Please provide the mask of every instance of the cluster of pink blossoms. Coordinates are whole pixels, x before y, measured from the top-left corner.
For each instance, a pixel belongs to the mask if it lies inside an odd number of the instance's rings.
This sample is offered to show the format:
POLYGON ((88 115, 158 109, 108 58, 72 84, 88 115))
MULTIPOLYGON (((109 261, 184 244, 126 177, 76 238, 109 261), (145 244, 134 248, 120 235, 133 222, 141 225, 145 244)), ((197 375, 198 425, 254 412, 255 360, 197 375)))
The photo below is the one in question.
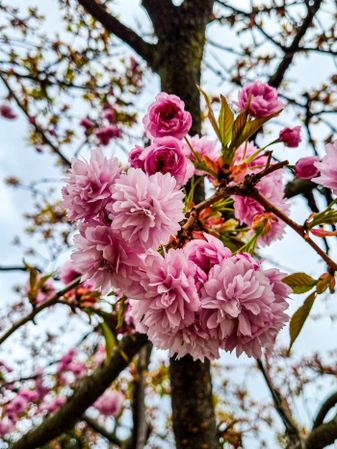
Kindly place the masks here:
MULTIPOLYGON (((55 372, 48 374, 38 369, 33 379, 29 381, 29 386, 22 387, 17 391, 15 383, 8 382, 4 382, 2 394, 2 405, 0 417, 0 437, 8 435, 14 431, 17 424, 22 418, 54 413, 66 402, 67 398, 64 393, 64 389, 69 390, 78 380, 86 375, 89 367, 83 362, 77 359, 78 353, 76 348, 72 348, 63 355, 57 364, 55 372), (48 377, 48 381, 44 381, 44 376, 48 377)), ((122 411, 122 406, 124 399, 124 395, 120 392, 112 390, 107 390, 93 405, 102 418, 118 416, 122 411)), ((90 367, 94 368, 103 363, 106 358, 106 354, 102 347, 95 354, 91 362, 90 367)), ((0 376, 5 380, 7 374, 13 370, 0 361, 0 376)))
MULTIPOLYGON (((57 393, 48 385, 43 382, 42 376, 43 372, 37 371, 34 381, 34 385, 29 388, 22 388, 5 405, 2 410, 0 425, 0 436, 4 436, 12 432, 20 418, 28 414, 33 414, 38 416, 44 413, 53 413, 59 409, 66 401, 66 396, 57 393)), ((71 349, 62 357, 57 366, 55 377, 59 386, 69 386, 76 379, 83 377, 86 373, 87 369, 85 363, 74 360, 77 353, 76 349, 71 349)), ((9 383, 7 389, 9 394, 12 395, 12 384, 9 383)))
MULTIPOLYGON (((257 190, 262 194, 276 206, 284 212, 289 213, 289 206, 284 197, 284 181, 281 171, 275 171, 264 177, 260 180, 256 186, 257 190)), ((254 199, 247 197, 233 195, 235 216, 240 222, 252 227, 256 221, 260 218, 262 219, 265 212, 264 208, 254 199)), ((267 156, 260 156, 256 158, 251 162, 247 164, 241 163, 254 154, 258 149, 254 144, 250 143, 248 145, 244 144, 237 149, 235 163, 239 165, 243 165, 240 175, 241 177, 247 174, 256 173, 262 170, 266 166, 267 156)), ((268 226, 266 228, 266 232, 259 237, 258 241, 261 246, 269 245, 272 241, 283 238, 285 230, 285 223, 273 216, 269 220, 268 226)))
POLYGON ((124 401, 124 396, 121 392, 114 390, 107 390, 94 402, 93 407, 104 417, 117 416, 121 413, 122 409, 122 405, 124 401))
POLYGON ((84 128, 86 136, 88 136, 94 133, 100 145, 106 146, 110 143, 111 139, 119 138, 122 134, 120 129, 117 125, 117 115, 116 111, 112 105, 106 104, 104 107, 103 113, 101 115, 101 125, 87 117, 81 120, 80 125, 84 128))
MULTIPOLYGON (((159 348, 169 349, 171 355, 179 357, 189 354, 195 359, 219 358, 219 349, 236 350, 238 355, 244 352, 249 356, 260 357, 262 349, 271 349, 278 332, 289 318, 285 313, 289 288, 281 282, 284 275, 277 270, 264 270, 248 253, 233 254, 217 237, 204 233, 198 233, 199 238, 158 252, 158 248, 174 242, 185 217, 182 188, 194 174, 206 174, 195 167, 196 157, 218 166, 221 162, 221 154, 209 139, 197 136, 185 139, 192 125, 191 115, 186 111, 184 103, 177 96, 160 93, 144 118, 145 132, 152 140, 147 148, 135 147, 129 154, 130 167, 122 168, 115 159, 107 159, 100 150, 93 150, 90 161, 75 160, 66 178, 66 185, 63 189, 64 206, 70 219, 79 221, 79 233, 75 238, 75 247, 72 257, 73 269, 82 274, 82 279, 105 294, 111 291, 129 298, 129 313, 137 330, 146 333, 151 341, 159 348)), ((265 85, 248 86, 249 91, 240 93, 239 107, 244 108, 250 107, 252 115, 264 117, 278 111, 283 107, 274 90, 265 85)), ((283 210, 287 210, 283 195, 283 181, 278 171, 262 178, 257 187, 264 195, 283 210)), ((247 148, 241 147, 236 154, 233 164, 239 167, 242 176, 262 170, 267 162, 266 156, 261 156, 248 163, 244 163, 257 149, 250 143, 247 148)), ((241 197, 234 197, 235 216, 243 223, 253 227, 254 220, 265 212, 259 204, 241 197)), ((283 235, 283 224, 272 218, 267 233, 260 236, 261 244, 267 244, 283 235)), ((292 147, 299 138, 299 130, 283 132, 283 141, 292 147)))
POLYGON ((286 299, 291 290, 282 281, 284 274, 276 270, 262 270, 260 265, 249 254, 241 253, 234 255, 215 237, 205 234, 203 239, 189 241, 182 249, 170 250, 164 256, 154 253, 149 256, 149 264, 152 268, 144 273, 140 281, 143 291, 131 303, 137 331, 147 334, 152 342, 159 348, 169 349, 170 355, 180 357, 189 354, 195 359, 218 358, 220 348, 231 351, 236 348, 237 356, 244 352, 249 356, 260 357, 262 348, 270 349, 273 345, 276 335, 289 318, 284 312, 288 306, 286 299))
POLYGON ((311 180, 316 183, 320 184, 327 188, 331 189, 336 196, 337 194, 337 140, 332 143, 326 145, 326 154, 323 158, 321 162, 317 160, 314 164, 320 174, 321 175, 311 180))

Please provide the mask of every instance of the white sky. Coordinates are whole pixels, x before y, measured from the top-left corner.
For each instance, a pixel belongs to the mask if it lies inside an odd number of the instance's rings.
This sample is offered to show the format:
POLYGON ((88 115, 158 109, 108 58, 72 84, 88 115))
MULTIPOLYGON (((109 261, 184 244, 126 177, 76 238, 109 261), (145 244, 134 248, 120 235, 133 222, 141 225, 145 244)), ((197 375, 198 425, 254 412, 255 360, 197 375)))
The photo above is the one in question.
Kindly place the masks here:
MULTIPOLYGON (((0 181, 6 176, 13 175, 28 180, 59 176, 59 171, 52 166, 52 158, 45 154, 38 154, 28 147, 25 141, 27 128, 24 119, 20 118, 15 121, 0 120, 0 181)), ((21 264, 22 254, 11 243, 15 234, 20 232, 24 225, 23 213, 30 211, 31 201, 29 194, 8 188, 0 182, 0 252, 2 265, 21 264)), ((331 323, 327 311, 337 312, 336 301, 331 298, 327 301, 320 299, 314 307, 314 312, 324 312, 328 316, 320 322, 308 321, 294 348, 296 355, 307 354, 317 351, 324 352, 336 347, 337 327, 331 323)), ((286 267, 293 271, 305 271, 314 276, 321 274, 323 267, 311 249, 290 230, 285 239, 272 245, 269 249, 261 251, 264 255, 269 256, 281 266, 286 267)), ((325 80, 328 73, 337 72, 333 62, 319 55, 310 55, 310 58, 300 57, 289 75, 294 81, 292 85, 294 89, 317 85, 319 79, 325 80)), ((115 2, 115 8, 124 23, 137 29, 139 22, 146 30, 147 16, 139 6, 141 1, 131 0, 120 0, 115 2)), ((59 20, 56 7, 57 1, 13 0, 11 5, 39 5, 41 12, 45 14, 50 32, 59 29, 59 20)), ((9 275, 0 273, 0 300, 2 304, 13 300, 12 284, 25 279, 24 275, 17 273, 9 275)), ((147 74, 147 86, 142 99, 144 109, 159 90, 158 78, 147 74)), ((293 163, 299 157, 307 155, 306 144, 304 141, 299 149, 279 150, 280 157, 286 157, 293 163)), ((229 85, 216 83, 213 75, 208 72, 208 76, 203 78, 203 83, 211 93, 229 90, 229 85)), ((232 33, 225 32, 218 26, 211 26, 211 38, 218 42, 224 42, 233 37, 232 33)), ((302 221, 305 208, 302 200, 298 199, 292 201, 291 215, 295 220, 302 221)), ((256 395, 266 395, 265 386, 254 378, 249 380, 243 378, 243 382, 259 385, 256 395)), ((290 310, 294 311, 303 302, 303 296, 297 296, 293 298, 290 310)), ((288 328, 281 333, 280 341, 288 343, 288 328)), ((229 363, 237 363, 234 356, 226 354, 222 358, 229 363)), ((56 312, 52 316, 56 322, 64 319, 64 313, 56 312)), ((332 254, 337 259, 337 250, 335 242, 332 254)), ((242 7, 249 2, 242 0, 238 4, 242 7)), ((304 412, 299 408, 300 417, 305 419, 304 412)), ((258 449, 251 440, 251 449, 258 449)), ((0 86, 0 97, 3 92, 3 86, 0 86)), ((40 329, 35 327, 34 333, 40 329)), ((48 320, 43 327, 48 326, 48 320)), ((328 389, 323 395, 329 393, 328 389)), ((241 359, 238 364, 245 360, 241 359)))

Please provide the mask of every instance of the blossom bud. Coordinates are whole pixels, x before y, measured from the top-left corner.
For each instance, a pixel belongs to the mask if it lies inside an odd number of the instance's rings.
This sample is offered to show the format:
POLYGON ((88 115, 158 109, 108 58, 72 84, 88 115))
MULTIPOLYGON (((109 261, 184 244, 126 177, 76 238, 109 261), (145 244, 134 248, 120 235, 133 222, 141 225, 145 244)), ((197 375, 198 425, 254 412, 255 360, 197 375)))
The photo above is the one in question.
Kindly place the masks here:
POLYGON ((285 128, 280 131, 279 136, 279 140, 284 143, 286 147, 290 147, 293 148, 298 147, 298 146, 301 141, 301 126, 297 126, 293 128, 285 128))
POLYGON ((295 166, 295 173, 296 177, 303 179, 310 179, 318 175, 319 171, 318 169, 315 165, 316 162, 319 162, 319 157, 313 156, 311 157, 304 157, 298 160, 295 166))

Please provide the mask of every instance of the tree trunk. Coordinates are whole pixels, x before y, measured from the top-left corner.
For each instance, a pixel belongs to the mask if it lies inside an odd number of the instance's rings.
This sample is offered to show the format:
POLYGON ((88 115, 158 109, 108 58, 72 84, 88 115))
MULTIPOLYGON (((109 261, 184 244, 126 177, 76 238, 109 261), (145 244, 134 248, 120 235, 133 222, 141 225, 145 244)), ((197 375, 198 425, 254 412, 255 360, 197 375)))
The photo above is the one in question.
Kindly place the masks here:
POLYGON ((215 419, 210 368, 210 362, 194 362, 190 356, 186 356, 179 360, 170 359, 170 373, 172 393, 173 426, 176 442, 177 449, 215 449, 219 448, 215 419))
MULTIPOLYGON (((213 6, 213 1, 203 0, 204 1, 185 2, 180 9, 180 14, 175 14, 166 21, 159 33, 160 52, 163 56, 159 67, 162 89, 167 92, 176 94, 185 102, 186 108, 192 115, 193 123, 190 135, 199 134, 201 130, 200 94, 197 87, 200 83, 202 57, 205 40, 205 31, 213 6)), ((212 393, 212 386, 209 360, 204 363, 194 362, 189 355, 179 360, 171 359, 170 364, 170 373, 172 393, 173 427, 177 449, 218 449, 218 442, 212 393)), ((195 201, 199 203, 204 197, 204 190, 202 185, 196 193, 195 201)))

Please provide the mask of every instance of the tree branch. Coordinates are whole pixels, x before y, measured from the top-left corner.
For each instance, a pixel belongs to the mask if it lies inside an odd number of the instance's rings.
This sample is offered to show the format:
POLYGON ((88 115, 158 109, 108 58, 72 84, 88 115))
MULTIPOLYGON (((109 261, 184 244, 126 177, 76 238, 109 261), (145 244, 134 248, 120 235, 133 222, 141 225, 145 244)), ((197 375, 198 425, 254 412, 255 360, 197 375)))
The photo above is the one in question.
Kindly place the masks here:
POLYGON ((274 404, 275 408, 281 419, 286 429, 286 432, 290 441, 290 445, 292 440, 296 444, 301 444, 301 440, 299 430, 296 425, 293 418, 290 413, 289 407, 287 403, 280 393, 273 384, 268 372, 265 368, 261 360, 257 358, 257 365, 259 369, 262 374, 264 379, 271 394, 274 404))
POLYGON ((155 57, 156 55, 155 46, 145 41, 134 31, 123 24, 116 18, 108 12, 106 8, 102 4, 95 0, 78 0, 78 3, 94 18, 103 25, 105 29, 123 41, 141 56, 149 65, 155 71, 155 57))
POLYGON ((66 293, 78 285, 80 281, 80 277, 78 277, 49 299, 44 302, 40 305, 36 307, 27 315, 13 324, 11 328, 4 333, 0 338, 0 345, 11 335, 17 330, 24 325, 35 318, 37 314, 38 314, 43 310, 57 303, 59 298, 60 298, 66 293))
POLYGON ((102 436, 108 441, 114 445, 120 448, 122 447, 123 442, 121 441, 104 427, 100 425, 97 421, 85 414, 82 417, 82 421, 83 421, 96 432, 100 434, 102 436))
POLYGON ((197 361, 193 361, 192 356, 185 356, 178 360, 171 358, 170 363, 171 394, 173 417, 173 426, 177 449, 219 449, 219 442, 216 426, 214 409, 210 368, 210 363, 207 358, 205 362, 197 361))
POLYGON ((312 430, 307 439, 305 445, 305 449, 322 449, 330 445, 336 441, 337 437, 337 414, 332 420, 326 423, 322 424, 318 427, 316 429, 312 430))
POLYGON ((67 402, 54 414, 46 419, 38 426, 30 431, 16 442, 11 445, 9 449, 35 449, 51 441, 63 433, 71 429, 81 418, 83 414, 109 386, 123 370, 127 367, 134 356, 146 342, 147 339, 145 335, 136 334, 124 337, 115 349, 112 354, 110 362, 100 367, 92 374, 84 378, 67 402))
POLYGON ((337 403, 337 392, 335 392, 326 399, 322 404, 319 410, 313 423, 313 430, 320 426, 323 422, 325 418, 328 413, 337 403))
POLYGON ((283 58, 275 72, 270 78, 268 82, 270 85, 276 88, 279 87, 284 78, 285 74, 292 62, 296 53, 300 50, 300 43, 302 39, 306 33, 312 22, 314 17, 318 11, 323 1, 324 0, 315 0, 312 6, 307 2, 307 14, 298 30, 298 31, 292 42, 290 46, 284 49, 285 53, 283 58))
MULTIPOLYGON (((5 271, 3 272, 12 271, 21 271, 25 272, 28 271, 28 268, 24 266, 19 266, 14 265, 16 266, 0 266, 0 271, 5 271)), ((36 267, 34 267, 40 274, 42 271, 40 268, 36 267)))
POLYGON ((143 449, 146 443, 148 436, 148 425, 146 421, 145 398, 145 372, 148 366, 152 349, 152 344, 147 342, 147 345, 140 350, 139 357, 137 363, 137 372, 133 386, 132 410, 133 418, 133 428, 131 437, 126 447, 128 449, 143 449))
POLYGON ((44 144, 48 145, 55 154, 57 154, 60 159, 65 166, 70 167, 71 165, 70 161, 66 158, 58 148, 47 136, 42 128, 35 121, 31 121, 31 117, 29 113, 27 108, 23 105, 5 77, 0 73, 0 78, 7 89, 9 93, 10 97, 12 97, 17 105, 29 120, 35 130, 41 137, 44 144))
POLYGON ((162 33, 161 32, 167 21, 168 16, 172 16, 172 14, 178 15, 178 8, 173 4, 171 0, 160 0, 162 1, 154 0, 142 0, 142 5, 146 10, 152 22, 155 31, 157 35, 162 33), (164 16, 166 20, 164 21, 163 18, 164 16))
POLYGON ((295 222, 286 214, 276 207, 266 198, 262 195, 255 189, 255 191, 248 195, 247 195, 242 192, 241 193, 242 196, 249 196, 254 199, 262 205, 266 211, 272 212, 275 216, 279 218, 295 231, 299 235, 306 241, 308 245, 312 247, 316 252, 326 263, 329 268, 332 272, 337 272, 337 263, 330 258, 321 248, 319 245, 318 245, 311 239, 302 226, 295 222))

